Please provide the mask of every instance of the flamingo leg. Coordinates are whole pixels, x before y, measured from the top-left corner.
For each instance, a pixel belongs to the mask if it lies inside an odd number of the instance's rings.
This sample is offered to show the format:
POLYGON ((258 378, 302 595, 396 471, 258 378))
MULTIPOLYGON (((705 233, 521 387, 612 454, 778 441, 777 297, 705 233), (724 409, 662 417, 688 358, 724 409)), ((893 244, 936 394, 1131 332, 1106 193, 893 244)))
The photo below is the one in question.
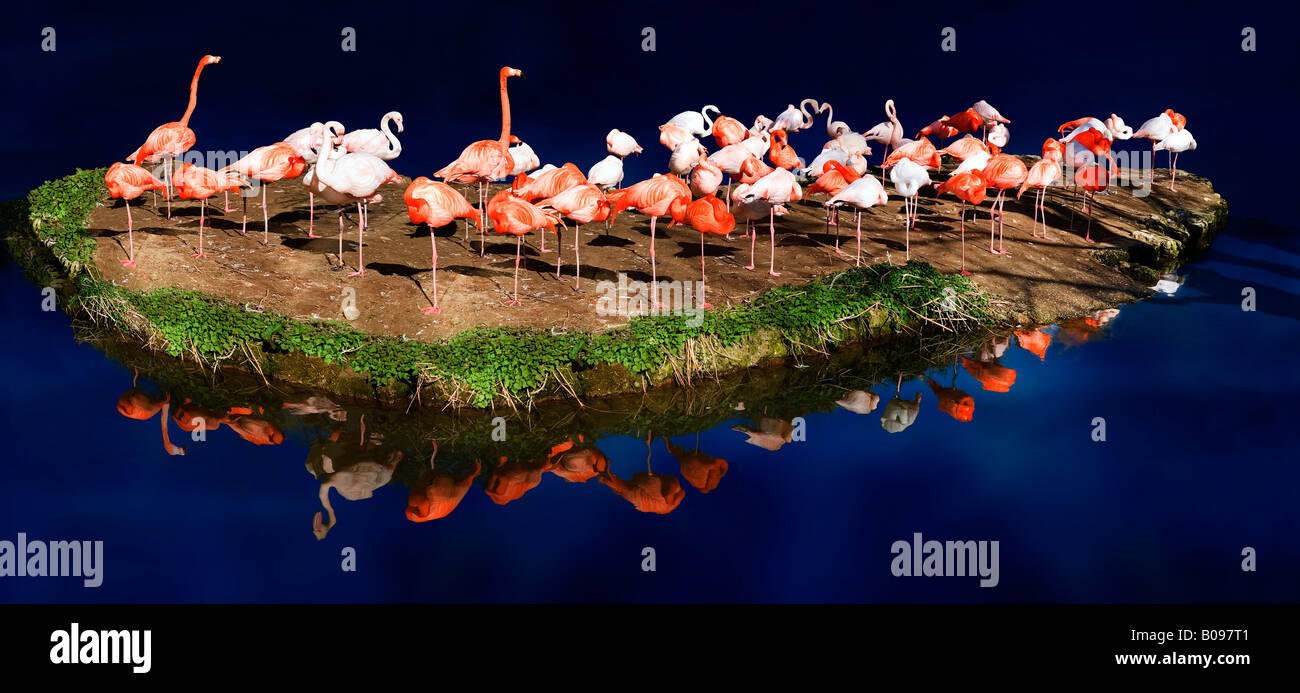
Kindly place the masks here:
POLYGON ((1094 242, 1090 237, 1090 228, 1093 211, 1092 196, 1090 195, 1087 201, 1088 211, 1088 221, 1086 231, 1085 241, 1090 242, 1094 242))
POLYGON ((856 232, 857 244, 855 266, 861 266, 861 210, 857 210, 856 217, 857 228, 856 232))
POLYGON ((124 197, 123 200, 125 204, 128 221, 129 249, 129 255, 127 260, 122 261, 122 264, 129 267, 135 267, 134 256, 133 231, 133 225, 129 202, 129 199, 124 197))
POLYGON ((363 252, 365 223, 365 211, 363 202, 358 202, 358 229, 359 233, 358 246, 358 269, 347 276, 362 276, 364 273, 363 252))
POLYGON ((1005 195, 1006 191, 1004 190, 999 193, 998 200, 998 245, 999 253, 1009 257, 1011 254, 1003 249, 1003 237, 1004 217, 1005 195))
POLYGON ((905 260, 910 260, 910 232, 912 216, 911 203, 911 198, 904 198, 905 206, 905 260))
POLYGON ((243 218, 241 224, 241 236, 247 237, 246 229, 247 217, 247 198, 241 194, 241 198, 243 206, 243 218))
MULTIPOLYGON (((486 257, 485 232, 485 227, 486 221, 484 217, 484 210, 487 196, 485 190, 484 183, 480 181, 479 185, 480 207, 480 257, 486 257)), ((544 229, 541 233, 544 240, 544 229)))
POLYGON ((962 203, 960 227, 961 227, 961 274, 968 277, 970 273, 964 267, 965 252, 964 233, 964 215, 966 203, 964 199, 962 203))
POLYGON ((438 299, 437 276, 437 268, 438 254, 436 246, 436 238, 433 232, 433 227, 429 225, 430 236, 431 240, 432 262, 433 286, 433 306, 423 308, 422 311, 426 314, 440 314, 441 311, 438 299))
POLYGON ((775 271, 774 266, 775 239, 774 222, 774 207, 769 210, 769 225, 771 245, 770 248, 770 261, 769 274, 772 276, 780 276, 780 273, 775 271))
POLYGON ((656 307, 663 307, 664 304, 658 300, 657 270, 656 265, 655 239, 656 235, 656 225, 657 217, 652 216, 650 225, 651 235, 650 254, 652 262, 652 285, 651 289, 654 303, 656 307))
POLYGON ((264 219, 264 236, 263 245, 269 245, 269 214, 267 208, 267 197, 268 193, 267 188, 270 186, 264 181, 261 186, 262 187, 263 197, 262 203, 264 219))
POLYGON ((580 287, 580 257, 579 244, 581 224, 577 224, 575 228, 574 242, 575 258, 575 288, 580 287))
POLYGON ((205 258, 203 237, 205 218, 206 198, 201 200, 200 211, 199 242, 199 251, 192 257, 199 258, 205 258))
POLYGON ((1171 192, 1176 192, 1174 185, 1176 178, 1176 173, 1177 171, 1176 166, 1178 154, 1173 152, 1171 162, 1171 173, 1170 188, 1171 192))
POLYGON ((519 306, 521 303, 518 298, 518 272, 520 264, 521 254, 521 235, 517 235, 516 259, 515 264, 514 289, 514 299, 505 304, 509 306, 519 306))
MULTIPOLYGON (((560 230, 555 230, 557 238, 557 246, 556 251, 557 255, 556 266, 556 279, 560 281, 564 281, 564 279, 561 275, 562 257, 561 246, 560 247, 561 239, 560 230)), ((545 226, 539 232, 542 238, 542 242, 544 243, 545 226)), ((561 224, 567 231, 567 227, 561 220, 561 224)))
POLYGON ((309 191, 309 238, 316 238, 321 237, 314 234, 314 193, 309 191))
POLYGON ((749 236, 751 240, 751 263, 744 268, 751 271, 755 269, 755 236, 750 229, 752 222, 747 219, 746 222, 746 232, 749 236))
POLYGON ((173 219, 171 204, 171 180, 170 176, 171 168, 171 156, 165 156, 165 166, 164 170, 167 206, 168 209, 167 218, 169 220, 173 219))
POLYGON ((339 228, 338 239, 339 243, 338 250, 338 258, 339 264, 333 267, 334 270, 342 269, 345 265, 343 259, 344 224, 343 213, 343 208, 340 204, 338 211, 339 228))
POLYGON ((701 308, 707 309, 713 306, 706 301, 706 281, 707 281, 705 269, 705 254, 704 234, 702 231, 700 235, 701 245, 701 268, 702 276, 700 297, 701 299, 701 308))

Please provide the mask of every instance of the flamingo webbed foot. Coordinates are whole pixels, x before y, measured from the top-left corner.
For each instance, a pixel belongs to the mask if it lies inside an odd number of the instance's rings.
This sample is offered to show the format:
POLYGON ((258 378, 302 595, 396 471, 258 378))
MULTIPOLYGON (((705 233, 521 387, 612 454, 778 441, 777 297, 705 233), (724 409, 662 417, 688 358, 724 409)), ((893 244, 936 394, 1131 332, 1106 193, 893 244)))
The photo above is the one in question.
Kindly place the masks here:
POLYGON ((125 260, 120 261, 124 266, 133 268, 136 267, 136 262, 130 259, 125 260))
POLYGON ((439 306, 427 306, 422 309, 422 312, 427 315, 437 315, 441 313, 441 310, 439 306))
POLYGON ((523 304, 518 300, 512 300, 507 302, 503 305, 510 306, 520 306, 523 304))

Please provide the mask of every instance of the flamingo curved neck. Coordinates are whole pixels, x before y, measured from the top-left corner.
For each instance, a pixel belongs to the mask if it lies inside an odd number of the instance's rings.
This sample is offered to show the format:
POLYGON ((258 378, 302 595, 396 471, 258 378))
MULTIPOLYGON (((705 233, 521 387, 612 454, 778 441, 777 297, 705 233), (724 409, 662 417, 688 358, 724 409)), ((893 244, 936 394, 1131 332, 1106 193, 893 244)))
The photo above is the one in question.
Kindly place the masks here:
POLYGON ((190 90, 190 95, 187 108, 179 122, 183 127, 187 127, 190 118, 196 106, 197 98, 197 89, 201 73, 206 65, 207 61, 206 57, 201 59, 192 78, 190 90))
POLYGON ((507 86, 508 73, 503 70, 500 75, 500 97, 502 116, 502 129, 499 141, 504 147, 509 147, 510 143, 510 137, 511 121, 509 101, 507 86))
POLYGON ((401 144, 396 135, 391 132, 390 123, 394 118, 394 114, 390 113, 385 115, 381 123, 381 130, 387 139, 389 144, 389 150, 390 158, 394 158, 400 154, 402 150, 401 144))

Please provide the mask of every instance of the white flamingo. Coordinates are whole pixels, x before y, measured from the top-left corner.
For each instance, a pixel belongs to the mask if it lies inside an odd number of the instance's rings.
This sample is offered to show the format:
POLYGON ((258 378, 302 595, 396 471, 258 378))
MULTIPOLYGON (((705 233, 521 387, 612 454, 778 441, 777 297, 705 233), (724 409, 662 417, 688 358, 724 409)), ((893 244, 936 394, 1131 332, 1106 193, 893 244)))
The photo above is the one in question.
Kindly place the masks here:
POLYGON ((382 201, 382 196, 377 193, 379 186, 390 181, 400 181, 400 177, 381 159, 373 155, 362 153, 341 153, 334 150, 335 128, 342 128, 341 124, 332 121, 325 124, 325 135, 322 148, 315 169, 315 177, 323 186, 319 193, 329 202, 340 205, 340 262, 342 262, 342 240, 343 232, 342 205, 353 203, 357 204, 359 217, 358 268, 348 276, 360 276, 364 274, 363 254, 364 236, 368 204, 382 201))

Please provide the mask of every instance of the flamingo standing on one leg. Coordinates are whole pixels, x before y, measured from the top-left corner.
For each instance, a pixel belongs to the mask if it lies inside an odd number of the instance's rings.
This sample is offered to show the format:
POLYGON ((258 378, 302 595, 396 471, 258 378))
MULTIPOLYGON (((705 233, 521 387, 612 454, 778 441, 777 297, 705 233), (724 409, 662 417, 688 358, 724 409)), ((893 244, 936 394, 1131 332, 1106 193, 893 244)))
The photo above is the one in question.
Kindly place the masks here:
MULTIPOLYGON (((364 231, 367 224, 368 204, 383 201, 377 190, 381 185, 391 182, 400 182, 401 178, 382 160, 372 155, 363 153, 339 153, 333 147, 337 136, 332 129, 342 126, 332 120, 325 126, 327 130, 316 168, 316 176, 327 188, 326 192, 334 192, 338 203, 355 202, 358 208, 358 258, 357 269, 348 276, 364 276, 364 231)), ((340 209, 340 262, 342 262, 342 213, 340 209)))
POLYGON ((718 147, 721 148, 740 143, 751 135, 751 131, 736 119, 729 116, 719 114, 713 121, 711 132, 718 147))
POLYGON ((180 199, 200 199, 200 219, 198 252, 192 256, 198 258, 205 258, 203 235, 207 199, 218 192, 238 190, 246 184, 237 173, 230 171, 217 171, 183 162, 172 178, 180 199))
MULTIPOLYGON (((573 187, 588 184, 587 179, 575 164, 569 162, 560 167, 546 170, 532 178, 522 175, 515 178, 511 186, 511 193, 533 204, 542 199, 549 198, 573 187)), ((540 236, 539 252, 543 254, 551 252, 545 246, 545 230, 539 232, 540 236)))
POLYGON ((477 211, 466 198, 449 185, 422 176, 412 181, 404 193, 404 199, 408 207, 408 216, 414 224, 424 223, 428 225, 431 239, 433 287, 433 305, 422 309, 425 314, 440 314, 437 280, 437 267, 438 255, 434 230, 460 218, 477 223, 481 220, 477 211))
POLYGON ((910 260, 910 230, 915 224, 917 213, 917 199, 920 187, 933 184, 926 169, 910 159, 903 159, 893 166, 890 172, 890 178, 899 194, 904 197, 905 209, 905 258, 910 260))
POLYGON ((136 267, 134 259, 133 225, 129 201, 138 197, 146 190, 166 190, 166 183, 142 167, 121 162, 116 162, 109 167, 104 180, 111 197, 123 199, 128 219, 128 232, 129 244, 128 259, 121 261, 124 266, 136 267))
MULTIPOLYGON (((603 221, 609 217, 611 208, 610 204, 598 186, 590 182, 570 187, 549 198, 538 201, 537 206, 543 210, 551 209, 575 222, 574 237, 575 263, 575 288, 580 287, 580 254, 581 224, 603 221)), ((556 278, 560 280, 564 279, 560 274, 562 249, 557 247, 556 278)))
POLYGON ((513 195, 507 190, 501 190, 487 204, 487 215, 492 220, 494 231, 500 234, 516 235, 516 253, 514 279, 514 298, 506 303, 507 306, 521 306, 518 295, 518 271, 520 266, 522 237, 531 231, 549 228, 553 230, 557 219, 536 206, 513 195))
MULTIPOLYGON (((669 214, 679 217, 684 215, 686 207, 691 201, 690 189, 679 178, 669 175, 659 175, 637 183, 610 196, 611 212, 611 219, 624 209, 632 208, 650 217, 650 255, 652 267, 652 284, 657 285, 657 269, 655 243, 657 217, 669 214)), ((656 307, 664 305, 656 300, 656 307)))
MULTIPOLYGON (((180 121, 163 124, 153 130, 142 145, 125 158, 137 165, 146 162, 154 163, 165 160, 164 181, 171 188, 170 170, 175 157, 189 150, 196 141, 195 133, 187 126, 196 106, 197 98, 197 87, 201 73, 207 65, 220 63, 220 56, 205 55, 200 60, 192 78, 188 106, 180 121)), ((171 194, 169 189, 167 193, 168 211, 168 219, 172 219, 171 208, 171 194)))
POLYGON ((1103 191, 1108 187, 1110 174, 1107 169, 1099 164, 1093 164, 1077 171, 1075 175, 1075 181, 1085 192, 1084 205, 1088 213, 1088 223, 1085 237, 1085 241, 1090 243, 1095 242, 1090 237, 1090 228, 1093 211, 1093 202, 1096 192, 1103 191))
POLYGON ((284 139, 304 161, 309 167, 302 179, 303 186, 308 189, 309 199, 309 238, 320 238, 314 232, 314 201, 319 184, 315 179, 314 167, 317 162, 322 143, 323 123, 317 122, 310 126, 296 131, 284 139))
POLYGON ((1028 177, 1028 170, 1019 158, 1009 155, 998 155, 990 158, 989 162, 983 168, 982 175, 989 186, 998 190, 998 194, 990 211, 990 252, 1010 257, 1010 253, 1004 250, 1002 242, 1003 208, 1006 190, 1020 186, 1028 177), (994 212, 993 207, 997 207, 996 214, 997 218, 996 233, 998 240, 998 249, 993 249, 994 221, 994 212))
MULTIPOLYGON (((1148 139, 1152 144, 1151 179, 1154 182, 1155 154, 1155 145, 1178 130, 1170 116, 1165 112, 1145 121, 1131 136, 1136 139, 1148 139)), ((1171 154, 1171 167, 1172 165, 1172 152, 1171 154)))
MULTIPOLYGON (((796 181, 794 175, 788 170, 784 168, 777 168, 752 184, 748 192, 748 199, 760 199, 771 205, 775 206, 802 199, 802 190, 796 181)), ((775 241, 774 219, 775 210, 769 210, 770 251, 769 274, 775 277, 781 274, 774 269, 775 241)))
POLYGON ((1176 179, 1176 166, 1179 153, 1196 149, 1196 142, 1189 130, 1181 129, 1171 134, 1153 146, 1153 151, 1160 150, 1166 150, 1172 153, 1170 185, 1170 191, 1175 193, 1174 183, 1176 179))
POLYGON ((496 140, 483 140, 475 142, 465 148, 457 159, 433 175, 448 182, 477 183, 479 188, 480 232, 480 257, 486 257, 485 224, 483 213, 486 195, 485 186, 490 180, 506 178, 514 168, 514 162, 509 152, 511 119, 507 86, 507 78, 514 76, 524 77, 522 71, 506 66, 499 70, 499 87, 502 121, 501 136, 496 140))
POLYGON ((701 271, 702 275, 700 297, 701 302, 700 307, 704 309, 712 307, 706 300, 705 248, 704 239, 706 234, 714 234, 726 236, 735 228, 735 218, 727 209, 727 205, 710 193, 689 204, 686 211, 686 218, 689 224, 700 232, 701 246, 701 271))
POLYGON ((769 212, 781 216, 785 215, 788 210, 782 205, 773 205, 749 195, 750 184, 742 183, 731 190, 728 211, 732 213, 738 218, 744 219, 746 224, 746 235, 751 239, 751 262, 744 268, 751 271, 755 269, 756 233, 753 229, 754 224, 769 216, 769 212))
POLYGON ((624 176, 622 159, 611 154, 595 164, 589 170, 586 176, 587 182, 604 189, 617 188, 624 176))
POLYGON ((964 229, 965 207, 967 203, 977 206, 984 201, 988 184, 980 170, 973 170, 953 175, 944 182, 935 184, 937 194, 948 192, 963 200, 960 215, 962 249, 961 256, 961 275, 967 275, 971 274, 964 269, 964 229))
MULTIPOLYGON (((297 177, 302 174, 306 166, 304 158, 297 154, 293 147, 285 141, 257 148, 241 159, 223 169, 237 172, 247 177, 261 181, 264 222, 264 245, 269 244, 269 215, 267 207, 267 190, 270 182, 297 177)), ((246 200, 241 234, 246 236, 246 200)))
MULTIPOLYGON (((904 130, 897 116, 894 101, 891 99, 886 101, 885 110, 888 120, 874 126, 862 135, 866 140, 878 142, 885 145, 882 155, 882 168, 881 181, 883 185, 883 167, 892 147, 896 149, 908 141, 904 138, 904 130)), ((919 140, 922 135, 918 135, 919 140)))
POLYGON ((837 194, 831 197, 826 203, 827 207, 849 204, 857 209, 856 218, 857 229, 856 233, 857 241, 857 248, 855 256, 855 266, 861 266, 861 220, 862 210, 867 209, 873 206, 886 204, 889 199, 883 186, 877 178, 870 176, 863 176, 850 184, 837 194))

